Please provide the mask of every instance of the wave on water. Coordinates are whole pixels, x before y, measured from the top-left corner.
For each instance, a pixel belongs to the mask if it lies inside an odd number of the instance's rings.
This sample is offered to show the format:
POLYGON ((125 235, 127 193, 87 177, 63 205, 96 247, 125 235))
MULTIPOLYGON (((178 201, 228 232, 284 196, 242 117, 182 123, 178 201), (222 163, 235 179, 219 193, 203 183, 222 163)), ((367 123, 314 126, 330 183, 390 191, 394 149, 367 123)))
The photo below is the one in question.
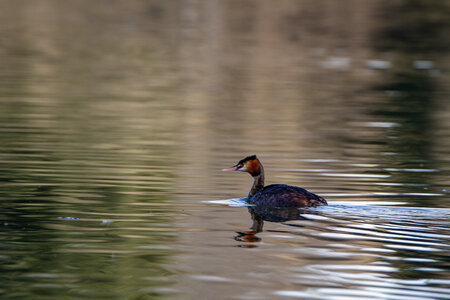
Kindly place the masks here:
MULTIPOLYGON (((441 220, 446 219, 450 220, 450 209, 446 208, 430 208, 416 207, 390 206, 359 204, 358 203, 352 204, 329 203, 329 206, 322 206, 311 208, 296 208, 301 210, 301 214, 310 214, 321 215, 331 217, 361 217, 372 218, 407 219, 415 220, 416 219, 426 219, 441 220)), ((247 202, 247 198, 231 198, 231 199, 203 201, 206 203, 213 204, 226 205, 232 207, 243 207, 256 206, 247 202)))
POLYGON ((247 198, 232 198, 230 199, 219 200, 215 200, 203 201, 203 202, 211 204, 215 204, 226 205, 232 207, 245 207, 252 206, 254 205, 247 202, 247 198))
POLYGON ((309 209, 307 211, 315 212, 332 217, 340 217, 338 216, 347 217, 371 217, 379 219, 381 218, 398 219, 408 219, 412 220, 423 219, 441 220, 446 219, 450 219, 450 209, 444 208, 424 208, 420 207, 388 206, 353 205, 332 204, 332 203, 327 206, 323 206, 309 209))

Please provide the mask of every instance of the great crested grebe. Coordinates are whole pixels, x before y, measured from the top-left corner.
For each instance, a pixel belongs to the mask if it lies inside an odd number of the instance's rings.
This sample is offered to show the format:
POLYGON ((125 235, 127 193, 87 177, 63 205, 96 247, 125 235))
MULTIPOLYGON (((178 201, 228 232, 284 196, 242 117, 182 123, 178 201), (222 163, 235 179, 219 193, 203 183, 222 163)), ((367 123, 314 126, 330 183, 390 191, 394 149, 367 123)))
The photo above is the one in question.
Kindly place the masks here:
POLYGON ((256 155, 252 155, 241 160, 233 167, 224 169, 221 171, 235 171, 248 172, 254 179, 253 185, 248 195, 249 202, 257 205, 279 207, 313 207, 327 204, 325 199, 300 187, 281 184, 275 184, 264 186, 264 170, 262 165, 256 155))

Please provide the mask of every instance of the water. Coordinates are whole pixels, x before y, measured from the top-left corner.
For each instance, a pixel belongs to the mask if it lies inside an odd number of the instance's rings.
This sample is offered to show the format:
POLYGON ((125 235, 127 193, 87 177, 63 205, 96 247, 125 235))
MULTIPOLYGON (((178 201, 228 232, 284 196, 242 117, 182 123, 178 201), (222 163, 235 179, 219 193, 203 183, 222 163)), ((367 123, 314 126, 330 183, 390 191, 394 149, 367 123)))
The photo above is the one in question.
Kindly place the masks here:
POLYGON ((1 1, 0 11, 0 299, 450 299, 450 179, 450 120, 448 64, 448 6, 440 1, 389 2, 315 1, 149 1, 39 1, 1 1), (250 154, 258 154, 265 167, 267 182, 299 185, 325 197, 331 205, 312 209, 263 209, 247 205, 244 199, 252 183, 249 175, 220 172, 250 154))

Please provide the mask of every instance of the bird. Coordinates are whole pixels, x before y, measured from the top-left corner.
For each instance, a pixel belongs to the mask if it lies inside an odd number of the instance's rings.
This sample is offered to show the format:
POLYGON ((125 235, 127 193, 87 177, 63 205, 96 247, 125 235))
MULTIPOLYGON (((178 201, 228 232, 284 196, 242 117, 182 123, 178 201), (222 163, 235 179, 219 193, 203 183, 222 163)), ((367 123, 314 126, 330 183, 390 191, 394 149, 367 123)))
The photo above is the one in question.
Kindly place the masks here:
POLYGON ((249 203, 261 206, 282 207, 315 207, 323 205, 328 205, 326 200, 324 198, 306 190, 300 187, 283 184, 273 184, 265 186, 264 183, 264 169, 262 164, 256 155, 251 155, 240 160, 237 164, 232 167, 223 169, 222 171, 237 171, 249 173, 253 178, 253 184, 247 196, 249 203))

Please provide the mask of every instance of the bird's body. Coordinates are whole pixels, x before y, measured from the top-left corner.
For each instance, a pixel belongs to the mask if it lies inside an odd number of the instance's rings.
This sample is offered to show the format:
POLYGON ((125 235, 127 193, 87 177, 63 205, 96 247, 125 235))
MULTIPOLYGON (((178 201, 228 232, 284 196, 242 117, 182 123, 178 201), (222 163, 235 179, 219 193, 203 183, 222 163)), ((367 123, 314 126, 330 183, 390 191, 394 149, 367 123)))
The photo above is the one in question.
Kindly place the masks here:
POLYGON ((328 205, 325 199, 300 187, 282 184, 272 184, 265 187, 257 192, 253 195, 248 197, 250 202, 254 204, 261 205, 284 207, 298 206, 299 207, 313 207, 323 205, 328 205))
POLYGON ((328 204, 324 198, 297 186, 293 186, 282 184, 275 184, 264 186, 264 170, 262 164, 255 155, 244 158, 231 168, 223 169, 223 171, 239 171, 248 172, 254 179, 253 185, 248 195, 248 199, 250 203, 263 206, 284 207, 314 207, 328 204))

